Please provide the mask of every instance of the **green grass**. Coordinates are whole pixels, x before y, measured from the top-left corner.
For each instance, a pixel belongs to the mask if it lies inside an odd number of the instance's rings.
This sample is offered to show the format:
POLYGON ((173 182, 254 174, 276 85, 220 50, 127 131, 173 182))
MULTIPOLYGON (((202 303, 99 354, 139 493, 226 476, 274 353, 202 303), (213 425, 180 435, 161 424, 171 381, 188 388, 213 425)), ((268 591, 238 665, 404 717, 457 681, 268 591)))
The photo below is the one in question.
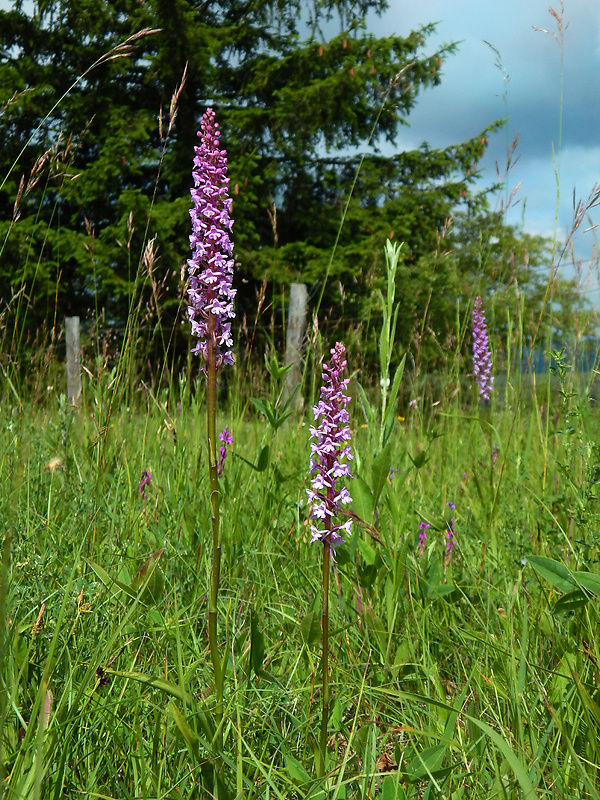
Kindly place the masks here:
POLYGON ((228 653, 222 750, 212 714, 214 698, 206 626, 211 548, 203 384, 176 392, 153 398, 141 391, 122 406, 105 381, 87 381, 82 408, 72 409, 61 397, 33 406, 7 398, 0 410, 1 517, 10 564, 2 578, 6 647, 1 657, 4 787, 6 797, 144 797, 351 798, 595 798, 600 795, 598 596, 584 592, 575 579, 573 605, 554 606, 565 593, 524 560, 531 554, 549 557, 575 571, 598 573, 598 510, 596 506, 597 412, 580 396, 571 396, 549 388, 536 395, 505 389, 501 407, 488 413, 456 396, 423 415, 402 407, 390 448, 377 454, 356 401, 351 413, 357 476, 350 485, 354 511, 371 527, 355 525, 353 539, 338 551, 330 601, 332 692, 327 778, 316 779, 315 758, 319 736, 321 551, 310 543, 306 502, 309 414, 274 431, 253 407, 222 418, 235 436, 222 481, 223 569, 219 603, 221 648, 228 653), (453 500, 458 547, 445 571, 446 501, 453 500), (425 517, 431 524, 426 552, 417 556, 418 523, 425 517), (137 492, 142 470, 153 473, 146 501, 137 492), (498 460, 492 464, 491 444, 499 446, 498 460))

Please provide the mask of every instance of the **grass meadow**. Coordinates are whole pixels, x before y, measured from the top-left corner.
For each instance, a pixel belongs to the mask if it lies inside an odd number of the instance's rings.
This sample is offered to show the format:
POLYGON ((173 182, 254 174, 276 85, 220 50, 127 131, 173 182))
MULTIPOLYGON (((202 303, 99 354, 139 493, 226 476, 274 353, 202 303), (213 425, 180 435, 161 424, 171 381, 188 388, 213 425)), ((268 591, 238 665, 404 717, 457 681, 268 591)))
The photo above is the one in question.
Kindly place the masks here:
MULTIPOLYGON (((363 411, 353 374, 349 412, 354 455, 351 510, 358 516, 352 538, 339 549, 329 588, 331 697, 325 773, 315 771, 320 719, 322 545, 310 545, 307 504, 310 410, 281 422, 281 375, 274 365, 262 379, 264 416, 234 382, 218 413, 217 427, 229 426, 233 436, 221 478, 222 569, 219 602, 219 645, 224 656, 224 706, 221 730, 215 727, 213 680, 206 621, 212 555, 204 379, 189 380, 185 373, 155 394, 147 385, 129 389, 123 374, 126 357, 112 371, 90 358, 79 407, 68 404, 59 364, 45 374, 37 401, 5 376, 0 414, 1 514, 4 540, 0 623, 2 627, 2 789, 6 797, 190 798, 597 798, 600 792, 600 723, 598 615, 598 416, 591 396, 595 374, 577 375, 557 353, 553 375, 524 380, 518 369, 497 385, 488 408, 479 405, 468 377, 452 390, 452 374, 438 404, 399 402, 389 445, 378 448, 379 427, 363 411), (450 524, 457 542, 448 563, 445 543, 450 524), (429 523, 425 545, 419 549, 419 524, 429 523)), ((406 399, 419 390, 408 368, 403 377, 406 399)))

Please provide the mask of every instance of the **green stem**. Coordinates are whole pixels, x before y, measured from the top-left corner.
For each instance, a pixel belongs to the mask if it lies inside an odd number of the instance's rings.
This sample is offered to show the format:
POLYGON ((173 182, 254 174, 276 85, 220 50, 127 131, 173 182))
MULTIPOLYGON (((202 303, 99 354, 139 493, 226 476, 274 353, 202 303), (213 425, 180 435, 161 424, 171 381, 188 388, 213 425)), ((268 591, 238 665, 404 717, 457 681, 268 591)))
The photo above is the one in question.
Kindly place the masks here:
POLYGON ((221 725, 223 716, 223 679, 219 654, 217 631, 217 606, 220 577, 221 547, 220 534, 219 494, 216 450, 216 389, 217 385, 216 348, 216 338, 215 333, 216 317, 211 314, 208 321, 207 384, 207 425, 212 528, 213 538, 213 552, 208 616, 208 632, 216 695, 216 720, 220 742, 222 735, 221 725))
POLYGON ((331 545, 325 540, 324 545, 323 572, 322 631, 322 713, 320 742, 319 777, 323 777, 326 771, 326 756, 328 723, 330 696, 329 679, 329 581, 331 554, 331 545))

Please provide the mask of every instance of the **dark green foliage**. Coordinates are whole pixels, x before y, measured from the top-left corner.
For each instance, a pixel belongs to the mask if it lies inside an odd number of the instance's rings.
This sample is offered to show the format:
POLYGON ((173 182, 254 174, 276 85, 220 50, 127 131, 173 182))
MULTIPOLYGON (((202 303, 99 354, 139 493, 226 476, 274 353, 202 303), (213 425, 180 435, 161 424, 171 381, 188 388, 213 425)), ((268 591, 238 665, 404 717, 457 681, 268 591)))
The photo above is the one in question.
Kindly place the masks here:
MULTIPOLYGON (((434 26, 378 39, 365 31, 364 16, 385 9, 382 1, 324 3, 225 0, 195 4, 187 0, 37 0, 30 9, 19 2, 0 14, 0 274, 5 303, 22 288, 30 303, 10 306, 19 320, 18 339, 45 323, 50 330, 66 314, 95 315, 104 310, 109 324, 122 326, 131 308, 150 308, 155 317, 147 335, 166 346, 180 311, 189 229, 189 189, 193 149, 201 115, 208 105, 216 107, 229 157, 236 252, 239 319, 255 319, 257 287, 266 275, 275 304, 291 280, 309 283, 313 308, 323 291, 322 318, 361 328, 376 309, 373 292, 383 280, 382 246, 387 236, 406 243, 397 279, 401 305, 397 335, 404 347, 416 342, 421 358, 439 360, 444 341, 457 341, 456 301, 472 296, 473 281, 481 280, 482 292, 501 292, 523 277, 521 253, 528 248, 530 267, 547 266, 545 243, 504 227, 500 216, 488 214, 485 195, 474 195, 471 187, 494 124, 465 143, 439 151, 423 147, 387 158, 378 153, 382 141, 393 142, 423 89, 439 84, 444 59, 454 51, 452 44, 430 53, 426 45, 434 26), (478 262, 472 246, 489 255, 487 263, 478 262), (347 152, 371 145, 363 159, 347 152), (340 34, 329 35, 335 18, 340 34), (153 251, 142 255, 154 236, 153 251)), ((527 279, 519 284, 539 309, 539 281, 527 279)))

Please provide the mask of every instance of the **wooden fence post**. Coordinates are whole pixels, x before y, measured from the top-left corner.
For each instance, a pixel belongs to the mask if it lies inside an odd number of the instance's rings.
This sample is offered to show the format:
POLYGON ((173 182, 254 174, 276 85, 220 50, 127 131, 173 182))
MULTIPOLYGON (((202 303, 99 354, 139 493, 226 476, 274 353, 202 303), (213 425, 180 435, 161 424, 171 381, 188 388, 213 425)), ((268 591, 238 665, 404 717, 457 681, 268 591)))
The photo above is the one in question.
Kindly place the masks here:
POLYGON ((290 370, 285 374, 284 396, 286 400, 295 392, 295 396, 290 407, 296 411, 301 411, 303 406, 303 398, 300 392, 301 372, 301 353, 306 327, 308 293, 306 284, 300 283, 293 283, 290 287, 290 293, 286 340, 285 365, 291 365, 290 370))
POLYGON ((67 394, 69 402, 73 405, 78 405, 81 393, 81 368, 80 345, 80 320, 79 316, 65 318, 66 351, 67 357, 67 394))

